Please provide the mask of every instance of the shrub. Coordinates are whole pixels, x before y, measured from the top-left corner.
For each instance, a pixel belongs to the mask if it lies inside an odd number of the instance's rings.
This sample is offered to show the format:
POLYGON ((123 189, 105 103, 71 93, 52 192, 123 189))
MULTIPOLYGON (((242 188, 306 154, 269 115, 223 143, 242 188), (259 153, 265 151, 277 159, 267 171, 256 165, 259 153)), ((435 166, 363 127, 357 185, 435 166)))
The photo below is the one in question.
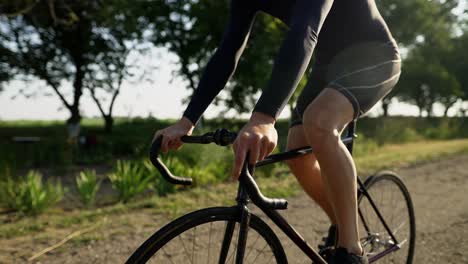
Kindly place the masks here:
POLYGON ((93 170, 86 170, 82 172, 76 177, 76 182, 78 191, 80 195, 82 201, 85 206, 89 207, 94 203, 97 191, 98 191, 101 182, 97 180, 96 172, 93 170))
POLYGON ((148 174, 151 174, 154 180, 153 181, 152 187, 159 196, 164 196, 170 193, 174 193, 176 189, 176 185, 170 183, 164 179, 162 177, 157 170, 152 164, 149 160, 145 160, 143 163, 145 167, 148 174))
POLYGON ((377 128, 375 133, 374 140, 380 145, 391 143, 397 143, 397 144, 417 141, 423 139, 423 138, 413 127, 409 127, 408 124, 400 123, 385 123, 377 128))
POLYGON ((128 161, 124 161, 118 160, 115 172, 109 175, 109 178, 112 184, 113 188, 117 190, 119 198, 119 200, 125 203, 127 202, 136 195, 143 192, 150 187, 153 178, 153 174, 149 174, 145 168, 137 163, 128 161))
POLYGON ((426 128, 423 133, 426 138, 433 139, 447 139, 459 137, 462 133, 459 131, 462 131, 461 127, 461 123, 456 120, 451 119, 447 118, 442 118, 444 119, 439 119, 433 122, 434 124, 426 128))
POLYGON ((42 180, 42 176, 39 172, 33 171, 29 171, 26 177, 25 177, 16 182, 12 177, 7 177, 5 181, 0 182, 0 200, 7 208, 27 214, 38 214, 46 210, 50 206, 58 202, 63 198, 64 190, 59 182, 55 183, 49 181, 44 185, 42 180))
MULTIPOLYGON (((170 155, 161 158, 163 162, 174 175, 184 177, 188 177, 193 179, 193 186, 209 184, 223 181, 226 177, 225 168, 225 164, 221 162, 214 162, 205 166, 198 164, 200 160, 194 165, 190 165, 191 161, 187 162, 183 159, 181 159, 177 156, 170 155)), ((142 163, 145 165, 147 173, 153 175, 154 179, 153 184, 154 189, 159 196, 164 196, 175 191, 178 187, 176 185, 172 184, 165 180, 148 160, 146 160, 142 163)))
MULTIPOLYGON (((197 165, 191 166, 187 164, 178 158, 173 156, 171 157, 164 157, 163 162, 174 175, 184 177, 189 177, 193 179, 193 186, 204 185, 204 184, 213 183, 219 181, 213 173, 207 168, 200 167, 197 165)), ((162 177, 158 175, 158 179, 162 179, 156 183, 164 185, 166 181, 162 177)))
POLYGON ((362 156, 371 154, 377 152, 379 148, 379 144, 373 139, 369 138, 362 134, 358 134, 358 138, 356 139, 353 151, 353 155, 357 157, 358 156, 362 156))

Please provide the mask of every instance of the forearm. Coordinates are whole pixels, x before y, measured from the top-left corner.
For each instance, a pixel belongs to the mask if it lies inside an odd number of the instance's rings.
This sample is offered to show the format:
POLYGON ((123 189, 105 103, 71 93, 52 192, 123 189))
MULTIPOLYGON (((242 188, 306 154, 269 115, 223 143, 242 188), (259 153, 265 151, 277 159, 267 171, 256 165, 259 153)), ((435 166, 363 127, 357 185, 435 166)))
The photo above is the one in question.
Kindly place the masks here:
POLYGON ((194 124, 196 124, 200 117, 220 91, 224 88, 225 84, 232 75, 236 66, 235 56, 232 54, 224 54, 222 50, 217 50, 214 56, 210 60, 200 80, 198 87, 194 92, 192 97, 183 115, 185 117, 190 120, 194 124))

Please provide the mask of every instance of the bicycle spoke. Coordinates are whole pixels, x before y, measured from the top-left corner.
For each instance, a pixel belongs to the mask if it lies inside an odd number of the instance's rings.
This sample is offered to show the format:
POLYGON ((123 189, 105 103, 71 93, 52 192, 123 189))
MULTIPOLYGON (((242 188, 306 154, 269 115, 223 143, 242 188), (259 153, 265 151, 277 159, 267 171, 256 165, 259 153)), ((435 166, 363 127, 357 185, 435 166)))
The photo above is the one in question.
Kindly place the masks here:
POLYGON ((210 222, 209 236, 208 249, 208 257, 207 259, 209 264, 210 259, 210 255, 211 243, 211 236, 212 226, 213 222, 210 222))
MULTIPOLYGON (((382 173, 375 176, 371 182, 369 182, 366 188, 379 211, 385 224, 380 220, 376 212, 373 208, 369 200, 364 195, 359 202, 359 206, 362 212, 361 218, 367 221, 370 231, 366 234, 361 234, 361 244, 366 251, 369 257, 376 256, 393 246, 398 242, 402 246, 399 250, 392 252, 377 261, 380 263, 405 264, 411 260, 413 255, 414 240, 412 240, 412 231, 414 227, 411 222, 412 217, 410 203, 408 199, 409 195, 400 179, 392 173, 382 173), (385 228, 386 223, 389 229, 385 228)), ((365 230, 367 227, 361 224, 361 228, 365 230)))
POLYGON ((220 251, 219 259, 218 263, 226 263, 226 260, 229 254, 232 237, 235 230, 235 222, 226 222, 226 224, 224 228, 224 234, 222 240, 222 245, 220 251))
POLYGON ((193 251, 192 258, 192 263, 196 264, 195 263, 194 259, 195 253, 195 249, 196 233, 196 225, 193 229, 194 236, 193 237, 193 242, 192 253, 193 251))
POLYGON ((165 251, 164 246, 162 249, 165 256, 168 257, 168 258, 172 264, 176 264, 172 261, 172 257, 165 251))
POLYGON ((267 243, 262 249, 258 255, 257 253, 257 255, 253 261, 254 264, 256 260, 261 253, 263 253, 263 252, 268 245, 267 243))
POLYGON ((271 260, 274 256, 272 254, 266 263, 270 263, 271 260))
MULTIPOLYGON (((252 246, 247 253, 245 257, 245 259, 248 259, 248 257, 252 251, 253 250, 253 246, 252 246)), ((255 241, 254 241, 252 245, 256 245, 257 242, 260 237, 258 234, 257 237, 255 241)))
MULTIPOLYGON (((232 253, 228 256, 226 263, 229 263, 232 257, 233 261, 233 264, 235 259, 233 256, 235 255, 235 254, 237 250, 237 243, 235 238, 233 243, 234 245, 234 250, 230 252, 232 253)), ((233 235, 234 238, 237 237, 236 233, 237 229, 235 229, 233 235)))
MULTIPOLYGON (((396 235, 401 228, 405 226, 406 226, 405 222, 402 222, 401 224, 392 229, 394 237, 395 235, 396 237, 396 235)), ((384 234, 388 234, 389 233, 385 231, 384 234)))
MULTIPOLYGON (((187 250, 185 244, 182 239, 181 236, 178 236, 178 237, 181 242, 184 249, 184 251, 186 254, 188 258, 189 259, 190 259, 190 255, 189 255, 187 250)), ((194 263, 192 262, 191 262, 192 264, 194 263)))
MULTIPOLYGON (((393 201, 391 202, 396 203, 396 200, 394 200, 394 195, 393 197, 394 192, 391 192, 391 196, 390 201, 393 201)), ((391 223, 393 223, 394 217, 395 214, 392 214, 391 217, 391 223)), ((394 205, 393 207, 395 211, 399 209, 398 208, 397 209, 395 204, 392 205, 394 205)))

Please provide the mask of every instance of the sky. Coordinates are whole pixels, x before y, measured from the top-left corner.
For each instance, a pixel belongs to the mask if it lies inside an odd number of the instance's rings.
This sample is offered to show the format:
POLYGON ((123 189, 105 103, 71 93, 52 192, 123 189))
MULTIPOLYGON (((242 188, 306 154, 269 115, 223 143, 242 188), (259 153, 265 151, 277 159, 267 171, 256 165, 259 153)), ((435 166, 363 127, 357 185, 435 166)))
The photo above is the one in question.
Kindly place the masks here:
MULTIPOLYGON (((133 58, 141 65, 150 67, 156 67, 148 76, 152 79, 152 83, 146 82, 124 82, 120 94, 117 99, 114 110, 114 116, 127 117, 146 117, 151 116, 162 119, 169 118, 179 118, 185 109, 186 105, 182 103, 183 99, 188 97, 190 93, 185 82, 180 78, 174 78, 173 73, 177 68, 176 63, 178 58, 173 54, 169 53, 164 49, 156 48, 144 56, 138 55, 133 58)), ((5 90, 0 93, 0 120, 66 120, 69 116, 68 110, 64 109, 62 104, 51 88, 46 86, 39 81, 24 83, 20 81, 14 81, 5 86, 5 90), (30 98, 19 96, 13 97, 18 94, 18 89, 29 88, 30 91, 43 91, 30 98), (45 96, 44 93, 50 93, 52 96, 45 96)), ((81 99, 81 108, 83 117, 96 117, 100 116, 99 110, 86 92, 81 99)), ((391 105, 389 112, 394 115, 418 115, 418 107, 402 103, 396 102, 391 105)), ((209 106, 203 117, 212 118, 218 116, 223 107, 209 106)), ((368 113, 372 116, 379 115, 382 111, 379 103, 368 113)), ((287 106, 279 118, 288 118, 290 113, 287 106)), ((237 116, 235 111, 229 111, 227 117, 237 116)), ((440 115, 442 110, 440 107, 436 107, 435 112, 440 115)), ((451 115, 455 114, 456 110, 452 108, 451 115)), ((245 114, 241 117, 248 118, 250 114, 245 114)))

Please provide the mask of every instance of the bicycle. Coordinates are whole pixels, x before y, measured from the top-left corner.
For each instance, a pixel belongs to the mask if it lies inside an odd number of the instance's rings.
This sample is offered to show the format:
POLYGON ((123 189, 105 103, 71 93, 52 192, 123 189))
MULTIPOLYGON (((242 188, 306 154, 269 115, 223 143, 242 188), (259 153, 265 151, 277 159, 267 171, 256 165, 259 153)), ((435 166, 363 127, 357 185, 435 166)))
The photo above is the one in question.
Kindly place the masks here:
MULTIPOLYGON (((321 264, 327 263, 277 211, 287 209, 288 202, 284 199, 268 198, 263 195, 252 176, 255 168, 305 155, 313 151, 309 146, 272 155, 250 167, 246 159, 240 176, 236 200, 238 205, 230 207, 215 207, 198 210, 180 217, 161 228, 139 246, 126 263, 188 263, 212 263, 232 263, 260 263, 288 263, 286 254, 279 239, 270 226, 249 210, 248 205, 250 201, 254 204, 284 232, 314 263, 321 264)), ((358 211, 360 225, 361 243, 369 258, 369 262, 411 264, 413 259, 415 243, 415 217, 410 195, 402 180, 393 172, 384 171, 368 177, 363 181, 358 177, 358 211), (398 217, 396 223, 394 213, 402 213, 404 218, 398 217), (400 195, 400 199, 395 198, 395 194, 400 195), (390 191, 391 197, 385 196, 390 191), (377 195, 380 199, 376 200, 377 195)), ((222 128, 200 136, 182 136, 182 142, 204 144, 213 143, 223 146, 232 144, 237 135, 222 128)), ((150 152, 150 160, 166 180, 174 184, 191 185, 192 179, 172 175, 157 156, 161 142, 159 138, 153 142, 150 152)), ((342 140, 352 154, 356 124, 353 120, 348 125, 346 136, 342 140)))

